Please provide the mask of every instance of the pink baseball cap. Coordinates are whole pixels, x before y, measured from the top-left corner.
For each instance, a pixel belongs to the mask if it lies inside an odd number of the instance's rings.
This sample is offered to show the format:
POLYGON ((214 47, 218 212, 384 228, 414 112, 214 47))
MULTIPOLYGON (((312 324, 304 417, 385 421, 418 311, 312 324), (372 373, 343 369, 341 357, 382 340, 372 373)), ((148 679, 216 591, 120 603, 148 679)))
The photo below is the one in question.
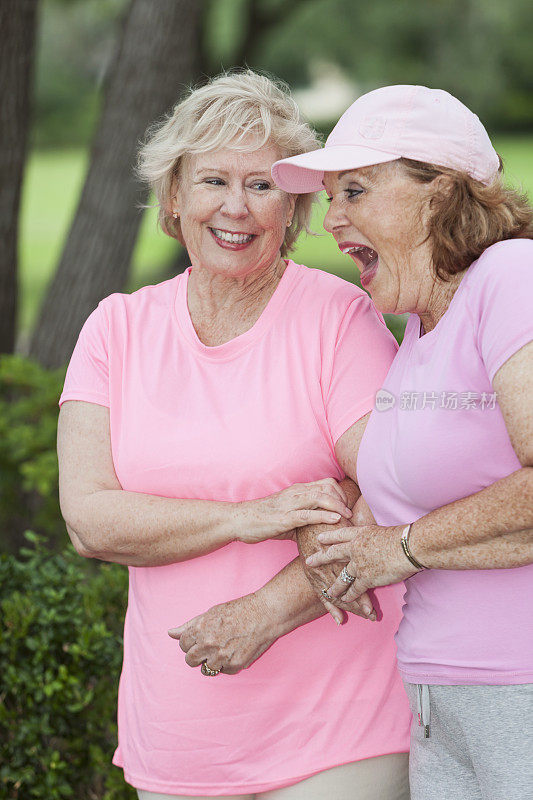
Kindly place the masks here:
POLYGON ((465 172, 482 183, 488 184, 500 170, 500 160, 480 119, 457 99, 446 91, 414 85, 394 85, 380 88, 363 95, 354 102, 342 116, 330 134, 323 148, 277 161, 272 168, 272 176, 277 185, 285 191, 297 194, 322 190, 324 172, 354 169, 395 160, 402 157, 446 167, 465 172))

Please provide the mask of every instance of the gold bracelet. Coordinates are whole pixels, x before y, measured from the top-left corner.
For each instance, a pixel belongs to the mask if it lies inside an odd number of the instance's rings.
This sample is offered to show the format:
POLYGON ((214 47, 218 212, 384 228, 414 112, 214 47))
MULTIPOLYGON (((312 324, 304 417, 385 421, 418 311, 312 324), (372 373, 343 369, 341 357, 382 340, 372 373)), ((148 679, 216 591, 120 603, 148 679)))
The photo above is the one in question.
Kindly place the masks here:
POLYGON ((409 538, 411 527, 413 523, 411 523, 405 527, 402 533, 401 539, 401 543, 403 551, 410 563, 418 569, 424 570, 429 568, 419 562, 411 553, 409 547, 409 538))

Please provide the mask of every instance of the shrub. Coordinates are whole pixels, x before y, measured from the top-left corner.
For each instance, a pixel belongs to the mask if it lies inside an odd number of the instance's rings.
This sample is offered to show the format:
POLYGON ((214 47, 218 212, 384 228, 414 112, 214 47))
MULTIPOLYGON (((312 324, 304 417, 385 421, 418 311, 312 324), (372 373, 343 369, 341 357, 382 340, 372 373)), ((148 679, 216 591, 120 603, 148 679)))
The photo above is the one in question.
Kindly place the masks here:
POLYGON ((58 495, 58 470, 56 448, 58 401, 63 385, 65 368, 51 371, 44 369, 32 360, 13 355, 1 355, 0 360, 0 511, 1 550, 15 553, 23 542, 22 533, 27 527, 46 534, 49 540, 56 545, 66 539, 65 526, 60 514, 58 495))
POLYGON ((0 557, 0 704, 0 797, 19 800, 75 798, 79 800, 130 800, 137 795, 124 781, 121 771, 111 765, 111 757, 116 745, 116 697, 122 657, 122 629, 127 590, 127 569, 115 564, 96 565, 80 558, 70 545, 61 553, 51 553, 45 546, 45 537, 26 530, 25 537, 33 546, 21 548, 19 556, 5 554, 0 557))

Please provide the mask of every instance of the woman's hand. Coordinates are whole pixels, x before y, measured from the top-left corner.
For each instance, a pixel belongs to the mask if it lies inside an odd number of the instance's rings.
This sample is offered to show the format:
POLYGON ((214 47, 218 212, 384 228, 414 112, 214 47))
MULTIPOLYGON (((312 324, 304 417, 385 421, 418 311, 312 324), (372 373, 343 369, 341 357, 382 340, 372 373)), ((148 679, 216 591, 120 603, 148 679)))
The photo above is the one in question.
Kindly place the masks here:
POLYGON ((332 477, 314 482, 296 484, 269 496, 240 504, 239 533, 236 540, 246 543, 255 543, 272 538, 293 538, 286 535, 297 528, 309 525, 328 523, 337 523, 341 518, 350 519, 353 513, 347 504, 347 497, 336 481, 332 477))
POLYGON ((279 635, 270 620, 265 607, 254 593, 213 607, 204 613, 175 628, 167 631, 172 638, 179 640, 179 646, 185 654, 185 662, 192 667, 198 667, 205 661, 211 670, 219 669, 225 674, 235 674, 248 667, 270 647, 279 635))
MULTIPOLYGON (((340 572, 340 565, 325 564, 311 568, 303 559, 306 576, 326 609, 331 613, 330 604, 321 592, 334 584, 340 572)), ((376 611, 373 607, 373 601, 365 591, 358 599, 345 603, 345 596, 336 602, 337 607, 343 610, 373 621, 377 619, 376 611)), ((351 525, 366 525, 375 524, 375 520, 369 507, 361 494, 352 509, 353 513, 351 521, 351 525)), ((320 547, 320 552, 326 552, 327 546, 316 541, 314 545, 320 547)))
POLYGON ((315 553, 306 559, 306 564, 314 568, 326 564, 344 565, 348 574, 355 577, 355 581, 351 584, 344 583, 339 577, 330 586, 327 591, 336 606, 340 598, 345 603, 350 603, 359 598, 370 589, 403 581, 418 571, 410 563, 403 552, 401 545, 401 536, 404 526, 384 527, 376 525, 366 525, 338 529, 333 531, 320 534, 317 539, 324 545, 329 545, 324 551, 315 553))
MULTIPOLYGON (((329 587, 334 585, 340 571, 339 565, 325 564, 311 569, 304 560, 304 568, 306 576, 316 593, 318 598, 323 604, 330 614, 331 613, 330 604, 323 594, 323 589, 329 593, 329 587)), ((346 602, 345 596, 339 599, 336 597, 334 605, 345 611, 375 622, 377 618, 376 612, 373 607, 372 601, 365 591, 359 598, 346 602)), ((323 546, 322 553, 327 549, 323 546)))

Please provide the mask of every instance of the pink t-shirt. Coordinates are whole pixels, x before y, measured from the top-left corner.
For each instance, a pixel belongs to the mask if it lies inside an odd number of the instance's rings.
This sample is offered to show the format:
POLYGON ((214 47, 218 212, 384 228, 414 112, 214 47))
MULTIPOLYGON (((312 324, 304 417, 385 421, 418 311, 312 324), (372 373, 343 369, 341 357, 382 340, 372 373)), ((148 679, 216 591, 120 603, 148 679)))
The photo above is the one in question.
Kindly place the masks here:
MULTIPOLYGON (((487 249, 469 268, 447 310, 434 329, 420 337, 420 318, 413 314, 409 318, 403 343, 384 383, 361 444, 357 467, 360 487, 378 523, 385 525, 407 524, 440 507, 477 492, 522 467, 513 449, 492 385, 493 376, 506 360, 533 338, 533 241, 520 239, 501 242, 487 249)), ((533 682, 533 565, 514 569, 474 570, 431 570, 420 572, 406 581, 404 615, 396 637, 400 672, 407 682, 442 684, 512 684, 533 682)))
MULTIPOLYGON (((370 408, 398 348, 365 292, 333 276, 289 262, 277 289, 254 327, 223 345, 208 348, 197 338, 187 308, 187 273, 129 295, 116 293, 104 299, 86 321, 73 353, 60 402, 76 398, 109 406, 112 456, 122 489, 168 497, 240 501, 265 496, 297 482, 344 476, 333 454, 335 441, 370 408)), ((250 593, 262 586, 298 554, 293 541, 268 541, 253 545, 233 543, 205 556, 167 566, 131 568, 118 706, 119 744, 113 759, 133 786, 157 792, 218 795, 262 791, 290 784, 332 766, 382 754, 408 751, 409 710, 395 662, 394 634, 400 621, 403 587, 387 587, 376 592, 384 620, 374 624, 354 616, 340 629, 328 615, 279 639, 258 661, 237 675, 207 679, 185 663, 183 654, 166 631, 219 603, 250 593)))

